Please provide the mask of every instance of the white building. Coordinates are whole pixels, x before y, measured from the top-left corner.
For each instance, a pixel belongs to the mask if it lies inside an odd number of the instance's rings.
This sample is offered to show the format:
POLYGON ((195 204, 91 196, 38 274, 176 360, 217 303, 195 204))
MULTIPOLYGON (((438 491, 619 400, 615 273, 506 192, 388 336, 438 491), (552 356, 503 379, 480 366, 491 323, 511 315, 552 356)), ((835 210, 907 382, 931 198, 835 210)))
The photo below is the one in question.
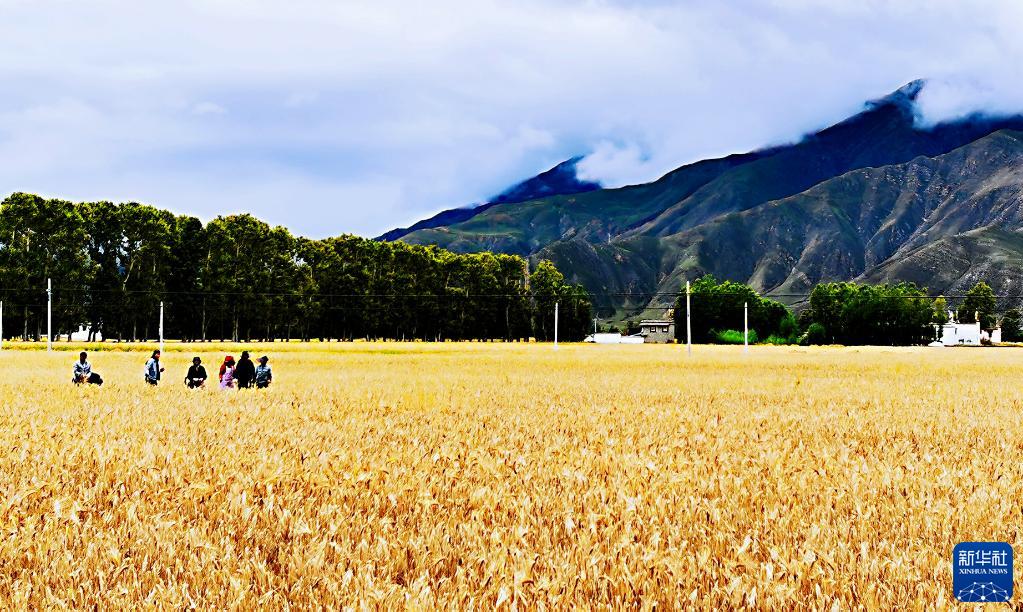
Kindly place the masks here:
MULTIPOLYGON (((92 328, 80 326, 78 331, 71 333, 69 339, 72 342, 87 342, 89 339, 89 335, 92 328)), ((102 334, 97 331, 96 334, 95 341, 102 341, 102 334)))
POLYGON ((978 346, 987 341, 996 344, 1001 343, 1001 331, 1000 326, 990 330, 983 330, 979 321, 972 323, 959 323, 955 321, 953 313, 949 312, 949 322, 935 326, 938 338, 932 345, 955 346, 959 345, 978 346))
POLYGON ((598 333, 587 336, 583 341, 600 344, 640 344, 644 343, 644 339, 642 335, 623 336, 619 333, 598 333))

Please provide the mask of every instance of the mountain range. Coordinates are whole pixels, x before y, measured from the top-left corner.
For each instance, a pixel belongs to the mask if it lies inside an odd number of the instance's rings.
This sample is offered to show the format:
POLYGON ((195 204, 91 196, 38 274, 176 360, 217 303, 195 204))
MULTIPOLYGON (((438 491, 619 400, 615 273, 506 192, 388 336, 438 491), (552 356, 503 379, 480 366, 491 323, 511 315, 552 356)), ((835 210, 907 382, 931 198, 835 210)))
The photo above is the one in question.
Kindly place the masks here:
POLYGON ((550 169, 536 176, 518 183, 483 203, 445 210, 427 219, 418 222, 407 228, 399 228, 391 230, 376 238, 378 240, 395 241, 414 231, 448 226, 465 221, 499 204, 512 204, 557 195, 581 193, 600 189, 601 185, 595 182, 577 179, 577 165, 583 158, 578 156, 562 162, 550 169))
POLYGON ((926 82, 914 80, 886 97, 867 103, 862 112, 791 144, 685 165, 650 183, 606 190, 574 178, 577 157, 525 183, 518 196, 469 209, 451 210, 382 238, 436 245, 459 252, 490 250, 552 260, 569 279, 590 289, 603 316, 632 317, 667 306, 686 280, 706 274, 742 282, 797 305, 818 282, 840 280, 875 282, 914 281, 935 293, 958 294, 983 279, 1000 295, 1023 295, 1023 117, 972 117, 925 127, 919 125, 916 100, 926 82), (550 173, 560 169, 561 178, 548 184, 550 173))

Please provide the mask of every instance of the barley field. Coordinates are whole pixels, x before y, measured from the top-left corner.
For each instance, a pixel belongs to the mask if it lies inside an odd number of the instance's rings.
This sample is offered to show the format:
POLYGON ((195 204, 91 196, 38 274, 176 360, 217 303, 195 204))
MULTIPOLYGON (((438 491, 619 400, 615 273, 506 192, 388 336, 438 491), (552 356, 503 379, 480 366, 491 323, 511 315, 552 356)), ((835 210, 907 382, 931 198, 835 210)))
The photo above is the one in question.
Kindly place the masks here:
POLYGON ((1023 349, 881 349, 696 347, 688 358, 683 347, 490 344, 283 344, 246 346, 255 356, 269 353, 277 382, 269 391, 186 390, 180 383, 193 354, 201 355, 213 377, 224 353, 240 354, 238 345, 167 346, 163 385, 152 389, 142 382, 145 346, 91 352, 90 361, 107 382, 102 388, 77 388, 69 383, 77 350, 0 350, 0 602, 3 608, 305 608, 310 607, 499 609, 593 607, 874 609, 952 607, 951 551, 960 540, 1007 541, 1021 551, 1023 518, 1023 349))

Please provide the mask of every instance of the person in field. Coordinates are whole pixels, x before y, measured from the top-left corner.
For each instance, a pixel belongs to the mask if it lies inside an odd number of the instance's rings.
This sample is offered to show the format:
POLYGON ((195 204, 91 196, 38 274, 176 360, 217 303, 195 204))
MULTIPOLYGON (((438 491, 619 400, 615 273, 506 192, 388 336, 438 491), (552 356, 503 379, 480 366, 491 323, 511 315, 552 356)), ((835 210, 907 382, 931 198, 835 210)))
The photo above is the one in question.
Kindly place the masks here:
POLYGON ((197 356, 193 358, 192 364, 189 368, 185 380, 185 384, 190 388, 200 388, 204 386, 207 379, 208 378, 207 373, 203 365, 201 365, 201 358, 197 356))
POLYGON ((252 387, 255 381, 255 368, 253 363, 250 358, 248 351, 243 351, 234 371, 234 378, 239 389, 252 387))
POLYGON ((265 355, 259 358, 259 364, 255 369, 255 384, 258 389, 265 389, 272 383, 272 372, 271 368, 268 364, 268 357, 265 355))
POLYGON ((223 389, 235 388, 235 382, 234 378, 235 374, 235 362, 232 356, 228 356, 222 367, 222 373, 220 379, 220 388, 223 389))
POLYGON ((233 356, 227 355, 219 369, 218 380, 222 380, 226 370, 228 362, 230 362, 233 364, 234 360, 233 356))
POLYGON ((150 358, 146 363, 144 376, 147 383, 154 386, 158 384, 161 377, 161 373, 166 369, 160 366, 161 350, 155 350, 150 358))
POLYGON ((103 384, 103 381, 99 374, 92 371, 91 365, 87 360, 87 353, 83 351, 79 356, 79 360, 74 363, 73 368, 73 382, 76 384, 91 384, 99 386, 103 384))

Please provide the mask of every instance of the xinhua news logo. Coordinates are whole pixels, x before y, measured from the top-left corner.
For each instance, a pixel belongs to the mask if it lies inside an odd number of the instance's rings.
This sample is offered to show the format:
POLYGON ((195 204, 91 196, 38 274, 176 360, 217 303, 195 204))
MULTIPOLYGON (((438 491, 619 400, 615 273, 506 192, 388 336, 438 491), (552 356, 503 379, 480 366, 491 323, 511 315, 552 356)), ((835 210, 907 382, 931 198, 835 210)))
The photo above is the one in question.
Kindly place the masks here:
POLYGON ((953 590, 957 601, 969 603, 1006 602, 1011 599, 1013 591, 1013 552, 1010 544, 998 542, 962 542, 953 549, 953 590))

